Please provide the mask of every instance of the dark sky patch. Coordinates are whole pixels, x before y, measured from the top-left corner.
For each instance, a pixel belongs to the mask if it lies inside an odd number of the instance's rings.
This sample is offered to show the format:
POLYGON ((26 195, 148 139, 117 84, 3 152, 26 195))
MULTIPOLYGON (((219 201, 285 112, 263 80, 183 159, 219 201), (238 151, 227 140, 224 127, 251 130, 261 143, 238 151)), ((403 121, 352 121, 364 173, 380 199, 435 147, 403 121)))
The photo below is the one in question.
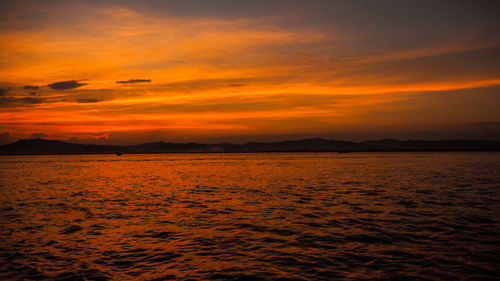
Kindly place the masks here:
POLYGON ((2 97, 4 98, 0 98, 0 106, 9 106, 13 104, 15 104, 15 103, 17 99, 8 97, 2 97))
POLYGON ((0 133, 0 145, 3 144, 9 143, 11 141, 10 132, 8 131, 4 131, 6 132, 0 133))
POLYGON ((39 86, 26 85, 22 88, 24 89, 31 90, 35 90, 39 89, 39 86))
POLYGON ((46 85, 52 89, 57 90, 67 90, 77 88, 86 85, 86 83, 78 83, 78 81, 74 80, 68 80, 70 81, 66 81, 56 82, 48 85, 46 85))
POLYGON ((75 102, 80 103, 96 103, 102 101, 102 100, 95 98, 80 98, 75 100, 77 101, 75 102))
POLYGON ((468 124, 468 125, 473 127, 490 128, 500 128, 500 122, 478 122, 476 123, 472 123, 468 124))
POLYGON ((8 90, 9 89, 0 88, 0 96, 5 96, 7 94, 8 90))
POLYGON ((29 137, 32 138, 45 138, 49 136, 43 133, 34 133, 29 137))
POLYGON ((151 79, 129 79, 131 80, 125 80, 117 81, 115 82, 121 84, 136 83, 142 83, 151 82, 151 79))

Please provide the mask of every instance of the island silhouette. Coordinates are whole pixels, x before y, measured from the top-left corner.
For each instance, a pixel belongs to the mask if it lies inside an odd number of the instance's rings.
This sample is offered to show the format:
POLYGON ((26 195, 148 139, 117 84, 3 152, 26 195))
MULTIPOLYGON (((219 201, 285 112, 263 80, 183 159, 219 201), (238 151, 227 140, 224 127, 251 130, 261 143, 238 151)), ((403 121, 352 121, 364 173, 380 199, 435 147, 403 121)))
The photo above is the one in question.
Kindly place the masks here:
POLYGON ((317 138, 271 142, 250 142, 243 144, 220 143, 216 144, 191 143, 154 142, 128 146, 110 145, 84 144, 73 143, 57 140, 37 139, 25 139, 0 146, 0 155, 32 155, 55 154, 105 154, 148 153, 233 153, 270 152, 337 152, 341 153, 352 152, 399 152, 466 151, 500 151, 500 141, 472 140, 441 140, 437 141, 421 140, 405 140, 387 139, 355 142, 317 138))

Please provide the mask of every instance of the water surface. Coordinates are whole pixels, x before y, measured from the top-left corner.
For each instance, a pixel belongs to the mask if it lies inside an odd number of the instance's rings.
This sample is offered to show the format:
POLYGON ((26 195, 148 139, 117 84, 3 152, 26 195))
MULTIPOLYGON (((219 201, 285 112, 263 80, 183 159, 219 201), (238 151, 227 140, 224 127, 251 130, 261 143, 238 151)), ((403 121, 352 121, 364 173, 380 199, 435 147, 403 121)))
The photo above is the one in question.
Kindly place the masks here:
POLYGON ((269 153, 265 154, 182 154, 142 155, 0 156, 0 279, 5 280, 348 280, 496 280, 500 275, 500 153, 269 153))

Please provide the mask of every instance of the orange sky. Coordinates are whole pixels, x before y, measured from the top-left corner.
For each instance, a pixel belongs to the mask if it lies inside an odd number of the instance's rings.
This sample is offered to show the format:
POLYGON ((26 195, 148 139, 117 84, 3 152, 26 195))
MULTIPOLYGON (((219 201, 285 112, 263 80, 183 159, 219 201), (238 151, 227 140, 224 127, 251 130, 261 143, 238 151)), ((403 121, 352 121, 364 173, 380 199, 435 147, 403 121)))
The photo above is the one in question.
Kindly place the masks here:
POLYGON ((305 7, 305 2, 259 2, 247 4, 214 1, 212 7, 198 1, 187 1, 183 4, 149 0, 142 4, 125 1, 46 1, 7 1, 2 5, 0 34, 0 143, 37 136, 82 142, 126 144, 153 141, 248 141, 320 136, 331 138, 362 139, 390 137, 405 138, 500 138, 500 38, 498 34, 500 21, 485 1, 459 7, 449 5, 416 7, 392 3, 381 8, 367 1, 358 3, 314 1, 305 7))

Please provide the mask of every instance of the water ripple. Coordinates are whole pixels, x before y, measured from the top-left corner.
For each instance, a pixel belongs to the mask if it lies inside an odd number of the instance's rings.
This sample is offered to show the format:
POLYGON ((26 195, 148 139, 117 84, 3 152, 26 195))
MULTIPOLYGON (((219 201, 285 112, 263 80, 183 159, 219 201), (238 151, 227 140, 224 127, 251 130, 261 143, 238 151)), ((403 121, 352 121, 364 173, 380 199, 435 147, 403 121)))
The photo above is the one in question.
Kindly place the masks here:
POLYGON ((0 280, 327 280, 497 280, 500 275, 500 153, 361 153, 342 155, 331 153, 270 153, 266 154, 214 154, 126 155, 119 158, 113 155, 0 157, 0 280))

